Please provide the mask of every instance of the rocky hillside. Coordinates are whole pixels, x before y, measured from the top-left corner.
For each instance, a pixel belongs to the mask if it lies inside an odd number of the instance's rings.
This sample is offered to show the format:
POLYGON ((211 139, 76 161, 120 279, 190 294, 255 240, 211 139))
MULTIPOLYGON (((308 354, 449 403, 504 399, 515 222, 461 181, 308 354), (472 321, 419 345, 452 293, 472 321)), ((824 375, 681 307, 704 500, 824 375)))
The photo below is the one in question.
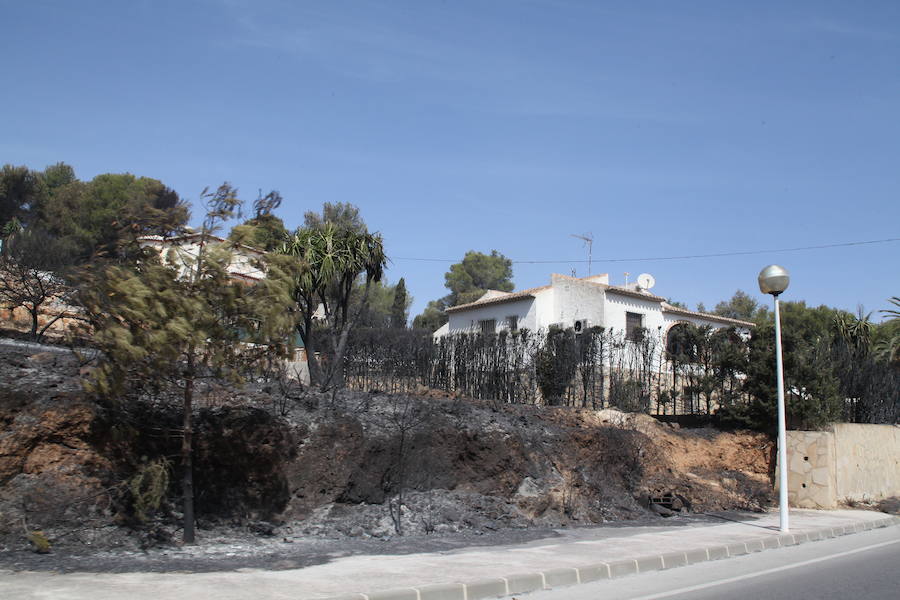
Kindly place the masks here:
MULTIPOLYGON (((677 429, 644 415, 477 402, 428 394, 413 397, 362 393, 284 395, 262 385, 239 391, 213 385, 198 403, 195 472, 200 541, 206 528, 225 526, 262 535, 375 537, 566 526, 724 509, 760 510, 770 503, 771 440, 760 434, 677 429)), ((0 549, 21 549, 32 531, 41 530, 57 549, 72 545, 105 546, 168 543, 178 537, 178 493, 179 409, 164 398, 124 399, 114 405, 101 405, 80 392, 80 364, 71 353, 0 346, 0 549)))

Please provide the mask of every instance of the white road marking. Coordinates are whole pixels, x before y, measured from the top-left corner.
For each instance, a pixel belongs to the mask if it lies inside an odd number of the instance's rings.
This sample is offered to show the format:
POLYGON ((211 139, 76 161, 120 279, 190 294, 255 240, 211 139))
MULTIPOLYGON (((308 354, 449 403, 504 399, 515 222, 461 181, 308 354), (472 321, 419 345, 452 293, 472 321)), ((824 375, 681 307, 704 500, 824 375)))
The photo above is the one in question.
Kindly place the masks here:
POLYGON ((744 580, 801 567, 842 557, 890 545, 900 543, 900 539, 872 545, 823 557, 808 560, 789 565, 765 570, 743 575, 668 591, 661 593, 632 598, 629 600, 654 600, 671 597, 681 594, 705 589, 744 580))

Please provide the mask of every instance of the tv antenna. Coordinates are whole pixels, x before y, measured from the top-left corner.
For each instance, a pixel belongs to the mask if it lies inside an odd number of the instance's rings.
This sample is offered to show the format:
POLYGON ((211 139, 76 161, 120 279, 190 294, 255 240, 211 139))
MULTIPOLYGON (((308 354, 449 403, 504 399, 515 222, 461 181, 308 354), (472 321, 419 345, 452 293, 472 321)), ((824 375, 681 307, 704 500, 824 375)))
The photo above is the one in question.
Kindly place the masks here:
POLYGON ((592 252, 593 234, 589 232, 582 235, 574 234, 570 234, 571 236, 582 240, 587 245, 588 251, 588 276, 590 276, 592 272, 592 252))

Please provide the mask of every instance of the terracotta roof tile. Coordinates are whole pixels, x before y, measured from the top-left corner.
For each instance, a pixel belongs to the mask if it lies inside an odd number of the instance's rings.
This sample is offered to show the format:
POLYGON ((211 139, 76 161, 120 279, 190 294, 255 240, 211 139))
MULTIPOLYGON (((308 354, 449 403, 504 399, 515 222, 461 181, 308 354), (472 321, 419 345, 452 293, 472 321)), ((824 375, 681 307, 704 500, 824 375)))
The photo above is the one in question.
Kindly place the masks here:
POLYGON ((445 312, 456 312, 456 311, 496 304, 518 300, 529 297, 534 297, 535 293, 552 287, 547 285, 514 292, 511 292, 504 295, 455 306, 447 308, 445 312))
POLYGON ((664 302, 666 298, 659 296, 647 292, 643 292, 617 286, 607 286, 607 292, 609 292, 632 297, 654 302, 664 302))
POLYGON ((733 324, 744 327, 755 327, 754 323, 737 319, 730 318, 712 314, 700 312, 673 306, 667 302, 663 302, 662 307, 663 312, 693 316, 710 320, 733 324))

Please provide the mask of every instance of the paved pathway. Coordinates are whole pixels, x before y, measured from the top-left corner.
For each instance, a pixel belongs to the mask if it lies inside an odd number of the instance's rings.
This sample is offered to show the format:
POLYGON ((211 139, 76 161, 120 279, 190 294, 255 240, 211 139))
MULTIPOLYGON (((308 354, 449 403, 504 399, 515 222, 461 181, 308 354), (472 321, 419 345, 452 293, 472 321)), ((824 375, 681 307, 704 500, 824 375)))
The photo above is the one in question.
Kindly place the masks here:
POLYGON ((339 558, 328 563, 301 569, 274 571, 244 569, 239 571, 210 573, 135 573, 113 574, 79 573, 65 574, 0 571, 0 597, 21 599, 112 600, 173 600, 193 599, 242 600, 288 599, 295 600, 333 599, 351 600, 473 600, 498 597, 653 570, 657 570, 838 536, 879 527, 893 527, 900 524, 900 518, 869 511, 825 511, 791 510, 791 533, 782 535, 778 530, 778 513, 742 514, 737 521, 719 520, 672 525, 663 522, 657 527, 632 527, 617 525, 560 531, 561 536, 512 546, 482 547, 441 552, 400 555, 361 555, 339 558))

